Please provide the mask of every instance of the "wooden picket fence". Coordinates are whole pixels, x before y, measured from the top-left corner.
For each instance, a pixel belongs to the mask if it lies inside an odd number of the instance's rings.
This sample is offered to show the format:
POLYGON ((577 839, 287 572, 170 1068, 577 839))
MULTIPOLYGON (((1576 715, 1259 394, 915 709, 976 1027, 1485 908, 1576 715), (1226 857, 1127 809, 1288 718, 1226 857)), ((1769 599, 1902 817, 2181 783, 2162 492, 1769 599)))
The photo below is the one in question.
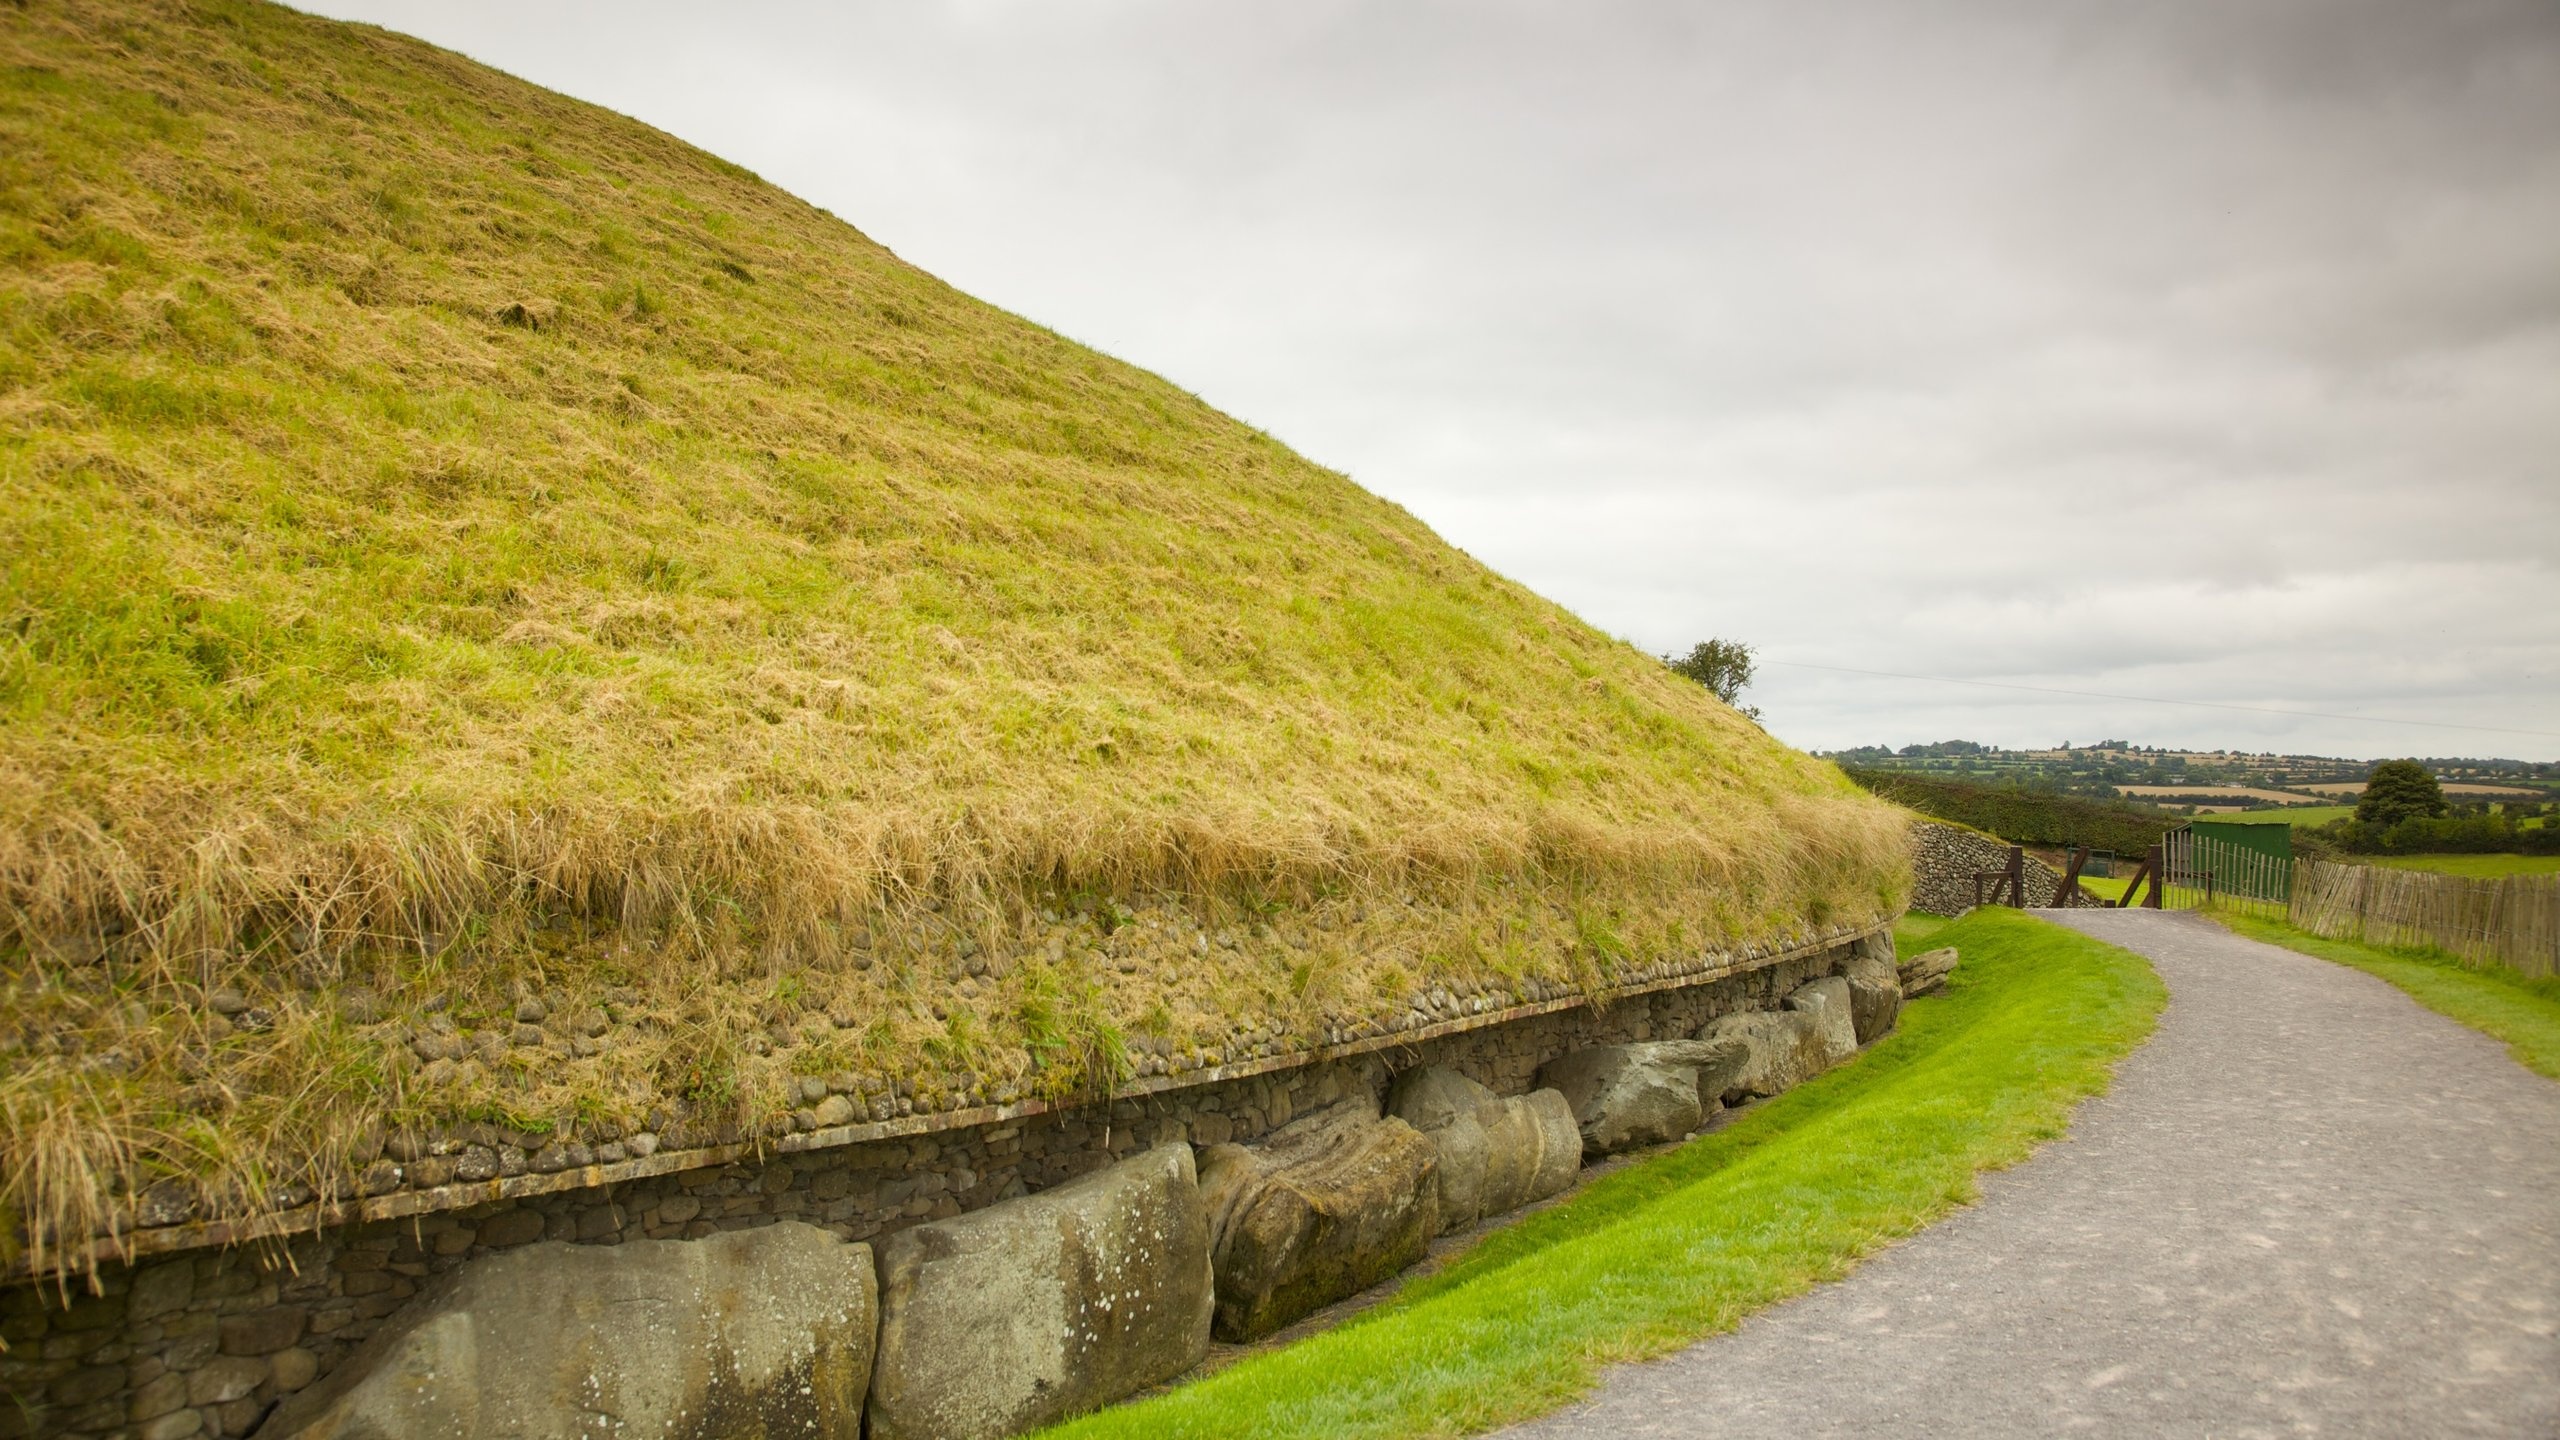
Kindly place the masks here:
POLYGON ((2295 861, 2288 912, 2291 925, 2314 934, 2381 945, 2435 947, 2472 964, 2500 964, 2531 976, 2560 975, 2560 876, 2516 876, 2476 879, 2378 866, 2295 861))
POLYGON ((2264 854, 2180 829, 2165 837, 2169 908, 2192 908, 2206 904, 2252 912, 2272 919, 2285 917, 2293 891, 2295 860, 2264 854))
POLYGON ((2415 870, 2272 857, 2178 830, 2166 837, 2159 855, 2167 908, 2217 907, 2253 912, 2317 935, 2389 946, 2433 947, 2472 965, 2499 964, 2531 976, 2560 975, 2560 875, 2474 879, 2415 870))

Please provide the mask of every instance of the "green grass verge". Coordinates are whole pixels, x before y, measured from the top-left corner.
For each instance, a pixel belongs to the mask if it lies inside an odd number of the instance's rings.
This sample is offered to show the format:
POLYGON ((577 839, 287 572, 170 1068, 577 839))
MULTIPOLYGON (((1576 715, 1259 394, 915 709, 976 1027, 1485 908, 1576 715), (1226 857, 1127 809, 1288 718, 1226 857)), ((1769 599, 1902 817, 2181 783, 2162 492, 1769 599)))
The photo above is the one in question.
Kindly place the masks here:
POLYGON ((2014 911, 1986 909, 1927 933, 1928 943, 1958 945, 1964 960, 1944 994, 1909 1007, 1900 1030, 1853 1063, 1755 1109, 1717 1133, 1598 1181, 1573 1199, 1494 1234, 1456 1264, 1344 1326, 1239 1364, 1166 1396, 1089 1416, 1048 1433, 1076 1437, 1397 1437, 1475 1432, 1551 1409, 1588 1389, 1602 1365, 1659 1354, 1734 1326, 1746 1315, 1846 1273, 1861 1258, 1971 1200, 1979 1171, 2010 1165, 2064 1130, 2074 1105, 2105 1087, 2112 1064, 2149 1033, 2166 992, 2139 957, 2014 911))
POLYGON ((2471 968, 2442 951, 2383 947, 2318 937, 2281 922, 2233 913, 2216 913, 2215 918, 2239 934, 2364 971, 2397 986, 2425 1006, 2505 1043, 2517 1062, 2544 1076, 2560 1081, 2560 978, 2526 976, 2503 967, 2471 968))
POLYGON ((2361 862, 2396 868, 2421 870, 2471 878, 2498 878, 2510 876, 2560 874, 2560 855, 2489 854, 2432 854, 2357 857, 2361 862))
POLYGON ((2131 873, 2119 876, 2103 877, 2083 876, 2080 883, 2086 891, 2102 899, 2111 901, 2120 900, 2132 881, 2131 873))

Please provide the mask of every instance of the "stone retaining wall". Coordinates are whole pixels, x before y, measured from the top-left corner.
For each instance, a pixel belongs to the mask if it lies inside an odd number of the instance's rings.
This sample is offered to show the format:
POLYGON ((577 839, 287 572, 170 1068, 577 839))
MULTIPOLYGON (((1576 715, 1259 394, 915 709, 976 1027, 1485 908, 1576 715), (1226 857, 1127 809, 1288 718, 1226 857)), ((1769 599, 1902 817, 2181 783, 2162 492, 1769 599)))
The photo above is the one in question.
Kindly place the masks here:
MULTIPOLYGON (((1921 817, 1913 822, 1912 837, 1914 882, 1910 908, 1929 914, 1955 917, 1974 906, 1976 872, 2006 870, 2011 845, 1993 837, 1960 826, 1921 817)), ((2031 854, 2024 857, 2026 904, 2038 907, 2060 904, 2062 874, 2031 854)))
POLYGON ((1576 1000, 1441 1023, 1356 1053, 1273 1061, 1251 1072, 1147 1089, 1079 1108, 992 1117, 929 1132, 827 1143, 828 1133, 794 1135, 770 1148, 695 1164, 666 1153, 565 1174, 490 1180, 475 1202, 467 1185, 436 1192, 465 1204, 102 1266, 96 1290, 21 1283, 0 1292, 0 1437, 247 1435, 281 1396, 324 1376, 431 1277, 489 1253, 547 1239, 608 1246, 636 1238, 695 1238, 794 1218, 857 1241, 1046 1189, 1168 1140, 1208 1144, 1255 1139, 1304 1114, 1423 1065, 1446 1065, 1506 1095, 1527 1091, 1541 1064, 1587 1046, 1684 1036, 1722 1015, 1774 1008, 1796 985, 1840 967, 1857 932, 1847 932, 1752 958, 1714 978, 1676 978, 1602 1004, 1576 1000))

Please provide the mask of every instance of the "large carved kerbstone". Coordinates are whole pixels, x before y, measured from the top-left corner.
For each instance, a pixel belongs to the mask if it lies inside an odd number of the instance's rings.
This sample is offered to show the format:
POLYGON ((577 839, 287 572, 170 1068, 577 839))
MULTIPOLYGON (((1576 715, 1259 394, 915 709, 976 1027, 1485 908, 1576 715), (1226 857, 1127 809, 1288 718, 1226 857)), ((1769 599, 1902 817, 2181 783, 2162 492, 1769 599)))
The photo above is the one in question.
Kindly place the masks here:
POLYGON ((1433 1143, 1437 1154, 1439 1225, 1444 1233, 1559 1193, 1570 1186, 1580 1168, 1583 1141, 1568 1101, 1552 1088, 1508 1100, 1454 1069, 1435 1066, 1407 1073, 1397 1080, 1388 1100, 1388 1112, 1413 1126, 1433 1143))
POLYGON ((1239 1342, 1264 1336, 1333 1301, 1356 1293, 1404 1269, 1421 1257, 1438 1227, 1437 1149, 1402 1119, 1380 1118, 1375 1097, 1362 1097, 1297 1121, 1255 1146, 1216 1145, 1201 1155, 1201 1186, 1210 1219, 1217 1295, 1215 1328, 1219 1338, 1239 1342))
POLYGON ((1859 1046, 1850 982, 1842 976, 1831 976, 1804 983, 1789 994, 1783 1003, 1786 1010, 1810 1016, 1809 1055, 1810 1073, 1819 1073, 1854 1057, 1859 1046))
POLYGON ((1697 1031, 1697 1038, 1741 1045, 1745 1059, 1731 1073, 1719 1098, 1729 1106, 1749 1099, 1777 1095, 1803 1078, 1802 1055, 1807 1019, 1788 1012, 1751 1011, 1720 1017, 1697 1031))
POLYGON ((1747 1047, 1724 1037, 1702 1035, 1699 1039, 1595 1047, 1570 1053, 1540 1068, 1539 1083, 1559 1091, 1576 1119, 1586 1153, 1604 1154, 1678 1139, 1698 1129, 1734 1074, 1748 1061, 1747 1047))
MULTIPOLYGON (((1564 1192, 1576 1182, 1585 1152, 1578 1122, 1563 1094, 1551 1088, 1543 1088, 1505 1102, 1515 1119, 1523 1120, 1537 1129, 1539 1162, 1518 1205, 1529 1204, 1564 1192)), ((1485 1215, 1503 1213, 1488 1207, 1485 1215)))
POLYGON ((1727 1104, 1777 1095, 1853 1056, 1858 1048, 1848 980, 1835 976, 1807 983, 1789 994, 1779 1012, 1745 1012, 1720 1018, 1698 1031, 1698 1039, 1740 1044, 1745 1052, 1743 1060, 1723 1076, 1722 1098, 1727 1104))
POLYGON ((874 1440, 994 1440, 1088 1411, 1188 1370, 1206 1355, 1212 1297, 1207 1230, 1190 1147, 1174 1143, 1044 1192, 896 1233, 880 1243, 880 1342, 869 1407, 874 1440))
POLYGON ((325 1380, 290 1397, 258 1433, 281 1440, 390 1440, 430 1436, 502 1437, 506 1440, 578 1440, 605 1433, 623 1440, 857 1440, 877 1318, 872 1253, 808 1225, 790 1222, 691 1241, 640 1241, 610 1247, 539 1244, 484 1257, 454 1272, 413 1301, 325 1380))
POLYGON ((1890 1031, 1895 1023, 1903 995, 1892 954, 1874 955, 1863 948, 1844 965, 1841 977, 1847 983, 1857 1044, 1867 1045, 1890 1031))

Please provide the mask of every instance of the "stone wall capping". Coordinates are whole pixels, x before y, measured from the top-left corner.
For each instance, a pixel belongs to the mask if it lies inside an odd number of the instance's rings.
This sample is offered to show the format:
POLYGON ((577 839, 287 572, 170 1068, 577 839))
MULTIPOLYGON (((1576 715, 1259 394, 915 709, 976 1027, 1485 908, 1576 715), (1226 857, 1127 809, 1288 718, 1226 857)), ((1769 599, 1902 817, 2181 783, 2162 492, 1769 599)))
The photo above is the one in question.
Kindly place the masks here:
MULTIPOLYGON (((979 1106, 822 1128, 768 1139, 689 1149, 663 1149, 618 1160, 361 1196, 248 1217, 127 1230, 96 1238, 95 1262, 132 1264, 148 1257, 317 1232, 352 1224, 423 1216, 550 1194, 589 1189, 738 1162, 992 1125, 1054 1112, 1086 1109, 1107 1100, 1132 1100, 1373 1054, 1405 1051, 1439 1039, 1575 1009, 1608 1007, 1657 992, 1683 989, 1813 956, 1860 939, 1892 934, 1889 918, 1813 931, 1785 940, 1763 940, 1702 956, 1693 967, 1650 966, 1632 983, 1505 1007, 1375 1034, 1354 1034, 1340 1043, 1133 1080, 1110 1093, 979 1106)), ((17 1283, 69 1272, 69 1265, 36 1272, 22 1253, 0 1271, 0 1283, 17 1283)))

